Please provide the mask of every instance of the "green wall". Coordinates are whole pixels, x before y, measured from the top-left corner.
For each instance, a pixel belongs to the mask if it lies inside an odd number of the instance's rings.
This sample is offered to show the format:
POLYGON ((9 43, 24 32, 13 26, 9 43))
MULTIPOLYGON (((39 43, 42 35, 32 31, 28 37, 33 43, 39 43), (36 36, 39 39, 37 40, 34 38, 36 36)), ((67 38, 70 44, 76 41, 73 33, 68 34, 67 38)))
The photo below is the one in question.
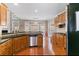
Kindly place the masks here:
POLYGON ((68 6, 68 55, 79 55, 79 31, 76 31, 76 16, 75 12, 78 11, 79 11, 79 3, 70 3, 68 6))

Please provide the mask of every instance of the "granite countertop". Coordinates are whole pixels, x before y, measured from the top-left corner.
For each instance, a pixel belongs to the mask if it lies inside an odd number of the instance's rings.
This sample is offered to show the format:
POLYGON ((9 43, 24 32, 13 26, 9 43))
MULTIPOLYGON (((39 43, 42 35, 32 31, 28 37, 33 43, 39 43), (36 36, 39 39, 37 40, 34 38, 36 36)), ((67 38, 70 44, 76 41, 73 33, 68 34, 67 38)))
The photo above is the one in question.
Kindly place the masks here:
POLYGON ((5 40, 0 40, 0 44, 1 44, 9 40, 10 39, 3 39, 5 40))
POLYGON ((0 39, 12 38, 22 36, 27 34, 24 33, 19 33, 15 34, 6 34, 0 35, 0 39))
POLYGON ((43 32, 22 32, 24 33, 20 32, 22 33, 14 33, 16 34, 12 33, 9 33, 0 35, 0 44, 5 42, 9 40, 9 38, 14 38, 22 36, 31 35, 37 35, 43 32))
POLYGON ((0 35, 0 44, 1 44, 9 40, 9 38, 13 38, 21 36, 22 36, 26 35, 23 33, 19 34, 21 33, 13 34, 12 33, 10 34, 11 33, 7 34, 0 35))
POLYGON ((56 34, 65 35, 68 33, 56 32, 56 34))
POLYGON ((42 32, 24 32, 22 33, 14 33, 16 34, 12 33, 11 33, 0 35, 0 39, 13 38, 26 35, 37 35, 42 32))

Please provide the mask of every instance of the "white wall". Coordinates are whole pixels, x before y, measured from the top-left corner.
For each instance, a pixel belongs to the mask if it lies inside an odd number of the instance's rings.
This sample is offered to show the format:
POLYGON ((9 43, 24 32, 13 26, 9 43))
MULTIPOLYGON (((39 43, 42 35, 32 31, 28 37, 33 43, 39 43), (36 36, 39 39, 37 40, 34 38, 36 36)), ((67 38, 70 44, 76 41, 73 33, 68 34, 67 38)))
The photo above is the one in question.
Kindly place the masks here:
POLYGON ((48 49, 53 52, 51 52, 54 56, 54 51, 51 49, 53 49, 52 46, 51 37, 52 35, 55 31, 54 27, 50 25, 53 24, 54 20, 53 22, 53 19, 52 19, 48 21, 48 49))

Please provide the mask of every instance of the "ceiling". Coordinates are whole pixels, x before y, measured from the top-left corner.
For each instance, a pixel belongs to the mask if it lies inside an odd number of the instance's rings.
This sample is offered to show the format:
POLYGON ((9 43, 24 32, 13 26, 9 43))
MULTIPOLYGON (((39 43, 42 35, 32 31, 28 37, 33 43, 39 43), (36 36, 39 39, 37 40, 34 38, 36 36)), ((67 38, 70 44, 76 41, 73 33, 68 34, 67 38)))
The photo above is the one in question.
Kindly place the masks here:
POLYGON ((10 10, 16 14, 16 15, 22 19, 29 20, 47 20, 52 19, 55 15, 61 11, 63 11, 65 8, 67 4, 65 3, 18 3, 18 5, 14 5, 13 3, 8 3, 9 10, 10 10))

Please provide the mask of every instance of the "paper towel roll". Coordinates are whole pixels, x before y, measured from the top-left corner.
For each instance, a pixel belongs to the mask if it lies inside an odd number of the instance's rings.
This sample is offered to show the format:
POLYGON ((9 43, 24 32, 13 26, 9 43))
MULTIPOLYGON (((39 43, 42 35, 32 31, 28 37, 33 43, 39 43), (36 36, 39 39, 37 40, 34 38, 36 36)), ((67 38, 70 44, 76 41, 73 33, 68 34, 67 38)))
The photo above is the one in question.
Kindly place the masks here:
POLYGON ((0 36, 2 33, 2 27, 0 25, 0 36))

